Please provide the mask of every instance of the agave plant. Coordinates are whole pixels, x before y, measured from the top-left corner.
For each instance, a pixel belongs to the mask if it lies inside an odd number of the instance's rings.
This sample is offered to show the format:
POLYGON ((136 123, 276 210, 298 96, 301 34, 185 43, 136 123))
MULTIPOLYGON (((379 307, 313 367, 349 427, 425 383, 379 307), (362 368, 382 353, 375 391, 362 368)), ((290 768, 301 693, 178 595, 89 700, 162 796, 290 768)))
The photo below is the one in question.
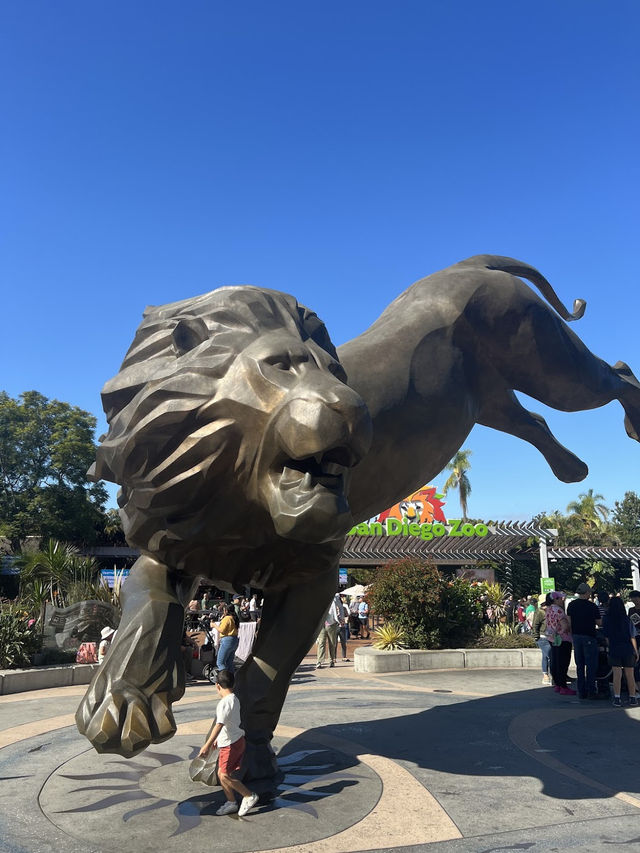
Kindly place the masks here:
POLYGON ((406 634, 404 629, 396 625, 392 622, 387 622, 373 632, 374 641, 373 648, 392 651, 398 649, 406 648, 406 634))
POLYGON ((488 583, 485 585, 486 605, 486 610, 492 626, 495 626, 501 623, 502 619, 506 613, 506 608, 504 604, 505 593, 499 583, 488 583))

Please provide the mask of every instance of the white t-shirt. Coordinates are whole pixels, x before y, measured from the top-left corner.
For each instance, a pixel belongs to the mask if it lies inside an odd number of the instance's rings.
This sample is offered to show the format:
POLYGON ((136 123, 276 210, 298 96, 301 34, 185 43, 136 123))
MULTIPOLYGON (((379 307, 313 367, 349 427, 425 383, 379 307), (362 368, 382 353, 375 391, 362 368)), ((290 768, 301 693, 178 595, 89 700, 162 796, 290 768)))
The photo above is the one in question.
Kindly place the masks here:
POLYGON ((230 694, 219 700, 216 710, 216 723, 221 723, 223 727, 218 736, 217 741, 218 747, 229 746, 244 736, 244 732, 240 724, 241 720, 240 713, 240 702, 235 694, 230 694))

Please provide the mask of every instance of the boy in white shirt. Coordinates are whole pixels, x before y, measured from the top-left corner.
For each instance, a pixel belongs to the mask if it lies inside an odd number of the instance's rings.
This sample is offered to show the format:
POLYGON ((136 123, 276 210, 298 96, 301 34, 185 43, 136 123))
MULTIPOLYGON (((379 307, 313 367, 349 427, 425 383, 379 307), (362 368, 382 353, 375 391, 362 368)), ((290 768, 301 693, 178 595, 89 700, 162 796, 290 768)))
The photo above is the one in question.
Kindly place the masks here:
POLYGON ((258 794, 252 792, 241 782, 230 775, 240 770, 245 749, 245 738, 240 723, 240 702, 233 692, 234 674, 228 670, 218 671, 216 688, 220 699, 216 708, 216 722, 207 740, 200 751, 198 757, 206 758, 212 748, 219 748, 218 769, 218 778, 227 800, 216 812, 216 816, 236 813, 240 816, 244 816, 255 806, 259 798, 258 794), (241 793, 242 800, 239 808, 236 800, 235 792, 241 793))

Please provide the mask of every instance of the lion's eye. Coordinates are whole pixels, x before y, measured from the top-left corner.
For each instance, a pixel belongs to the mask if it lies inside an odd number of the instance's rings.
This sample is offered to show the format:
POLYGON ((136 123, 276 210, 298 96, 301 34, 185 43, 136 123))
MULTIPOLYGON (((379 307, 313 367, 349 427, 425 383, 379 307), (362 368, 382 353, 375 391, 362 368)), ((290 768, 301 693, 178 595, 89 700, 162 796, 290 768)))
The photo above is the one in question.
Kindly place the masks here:
POLYGON ((172 331, 173 348, 177 356, 181 356, 187 352, 194 349, 209 338, 209 333, 207 325, 201 318, 195 317, 181 318, 172 331))
POLYGON ((283 371, 289 371, 293 369, 293 364, 290 358, 280 355, 276 356, 265 358, 265 363, 274 368, 283 371))

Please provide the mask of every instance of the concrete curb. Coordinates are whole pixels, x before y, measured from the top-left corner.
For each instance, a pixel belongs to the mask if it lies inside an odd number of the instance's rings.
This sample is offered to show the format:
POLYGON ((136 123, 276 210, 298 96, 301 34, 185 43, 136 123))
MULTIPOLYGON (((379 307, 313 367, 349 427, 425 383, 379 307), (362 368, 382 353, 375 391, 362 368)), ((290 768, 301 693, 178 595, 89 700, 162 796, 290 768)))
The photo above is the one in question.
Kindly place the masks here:
POLYGON ((397 672, 438 669, 489 668, 541 668, 541 652, 537 649, 462 649, 433 651, 417 649, 406 649, 395 651, 384 651, 368 647, 360 647, 355 650, 354 659, 354 668, 355 672, 372 673, 397 672))
POLYGON ((5 695, 34 690, 58 687, 89 684, 99 664, 69 664, 60 666, 36 667, 27 669, 5 670, 0 670, 0 695, 5 695))

